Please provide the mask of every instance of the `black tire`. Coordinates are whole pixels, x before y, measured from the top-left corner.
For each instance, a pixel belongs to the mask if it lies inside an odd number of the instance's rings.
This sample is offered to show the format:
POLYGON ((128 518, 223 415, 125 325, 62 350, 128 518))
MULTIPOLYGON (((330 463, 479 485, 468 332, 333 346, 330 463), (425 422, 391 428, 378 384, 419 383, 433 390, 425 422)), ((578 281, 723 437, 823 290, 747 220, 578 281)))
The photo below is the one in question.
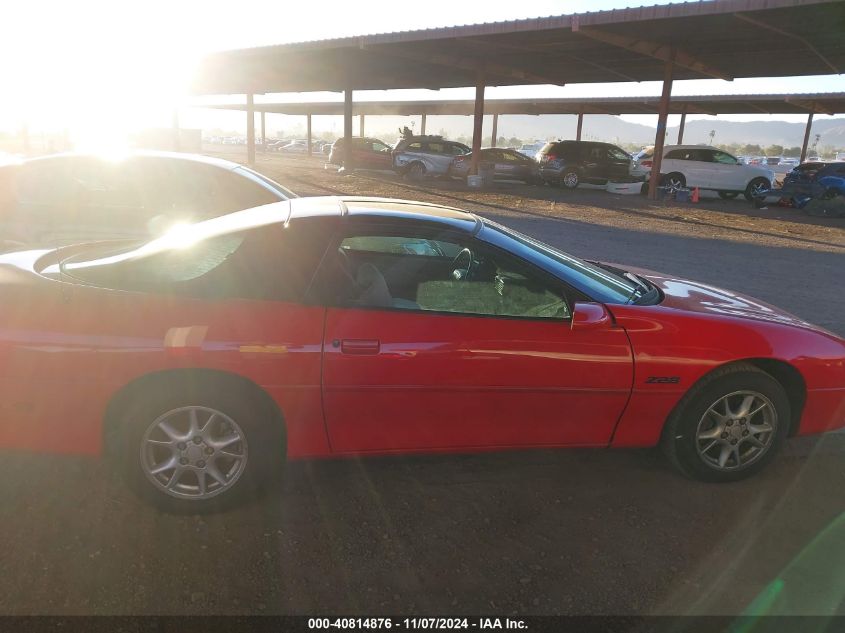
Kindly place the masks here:
POLYGON ((728 200, 728 199, 732 199, 736 198, 739 194, 738 192, 730 191, 719 191, 718 194, 720 198, 728 200))
POLYGON ((684 175, 677 172, 673 172, 661 177, 660 184, 665 187, 671 187, 674 191, 686 187, 686 180, 684 175))
POLYGON ((426 173, 426 169, 423 163, 416 161, 408 166, 405 172, 405 175, 407 179, 413 182, 418 182, 422 180, 426 173))
MULTIPOLYGON (((769 374, 749 364, 737 363, 714 371, 697 384, 687 393, 667 420, 661 441, 661 448, 672 465, 685 476, 702 481, 722 483, 741 480, 758 472, 774 458, 788 434, 791 417, 790 402, 782 386, 769 374), (709 462, 699 452, 698 432, 705 415, 712 406, 722 398, 740 391, 749 391, 760 394, 768 400, 775 414, 772 432, 766 441, 766 449, 744 466, 725 464, 731 469, 723 469, 709 462)), ((741 437, 739 447, 745 446, 748 450, 748 444, 741 437)), ((728 430, 742 429, 738 426, 728 430)), ((726 443, 719 440, 720 446, 726 443)))
POLYGON ((580 176, 577 170, 567 170, 563 172, 560 178, 559 185, 567 189, 573 189, 577 188, 580 183, 580 176))
MULTIPOLYGON (((205 382, 176 380, 168 384, 157 382, 154 388, 139 391, 120 415, 115 457, 129 486, 140 496, 167 512, 182 513, 202 513, 227 509, 256 495, 264 485, 279 481, 286 457, 286 436, 280 414, 252 390, 236 382, 211 380, 205 382), (210 496, 199 498, 165 492, 162 484, 157 485, 144 468, 142 446, 147 445, 146 437, 149 429, 163 416, 188 407, 199 407, 224 414, 209 424, 222 424, 225 433, 232 431, 226 419, 233 420, 246 441, 229 450, 243 452, 245 463, 232 483, 225 485, 211 481, 208 488, 219 487, 210 496)), ((183 481, 192 484, 189 470, 196 471, 192 463, 183 470, 183 481)), ((212 462, 218 465, 218 459, 227 460, 223 455, 227 448, 219 448, 220 456, 212 462)), ((228 460, 214 469, 218 473, 228 468, 228 460)), ((166 460, 168 451, 179 450, 169 446, 162 448, 166 460)), ((181 443, 193 449, 190 440, 181 443)), ((215 451, 210 446, 202 445, 206 450, 215 451)))
POLYGON ((753 178, 749 183, 743 195, 744 195, 745 199, 750 202, 759 197, 759 192, 763 190, 767 190, 771 188, 771 182, 763 177, 753 178))

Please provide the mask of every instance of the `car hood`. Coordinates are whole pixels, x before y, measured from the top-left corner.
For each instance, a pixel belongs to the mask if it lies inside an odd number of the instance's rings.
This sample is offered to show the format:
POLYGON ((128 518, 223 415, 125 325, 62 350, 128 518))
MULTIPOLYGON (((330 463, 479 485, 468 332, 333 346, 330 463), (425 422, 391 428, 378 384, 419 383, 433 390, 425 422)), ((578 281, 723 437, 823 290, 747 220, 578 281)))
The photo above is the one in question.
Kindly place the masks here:
POLYGON ((782 309, 757 299, 728 290, 699 282, 675 277, 652 271, 627 267, 627 269, 645 278, 655 284, 661 291, 664 297, 660 306, 692 312, 760 320, 816 330, 820 328, 782 309))

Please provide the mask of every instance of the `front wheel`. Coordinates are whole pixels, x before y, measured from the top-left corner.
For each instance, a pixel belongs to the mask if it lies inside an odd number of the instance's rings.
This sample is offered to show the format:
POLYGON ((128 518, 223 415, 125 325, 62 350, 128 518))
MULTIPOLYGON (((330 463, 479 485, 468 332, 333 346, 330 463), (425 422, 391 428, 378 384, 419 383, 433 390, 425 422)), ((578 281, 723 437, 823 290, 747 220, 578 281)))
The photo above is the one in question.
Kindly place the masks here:
POLYGON ((765 178, 760 177, 752 180, 748 185, 744 193, 744 197, 750 202, 762 196, 763 192, 771 189, 771 183, 765 178))
POLYGON ((698 480, 712 482, 727 482, 741 480, 759 471, 774 457, 787 436, 791 412, 789 401, 783 388, 773 377, 751 365, 739 364, 718 370, 688 393, 667 421, 662 440, 662 447, 670 462, 684 475, 698 480))
POLYGON ((243 500, 273 478, 284 463, 286 451, 282 424, 266 407, 230 385, 219 389, 191 384, 175 384, 139 396, 127 409, 124 416, 118 457, 129 485, 143 497, 167 511, 180 512, 202 512, 228 507, 243 500))

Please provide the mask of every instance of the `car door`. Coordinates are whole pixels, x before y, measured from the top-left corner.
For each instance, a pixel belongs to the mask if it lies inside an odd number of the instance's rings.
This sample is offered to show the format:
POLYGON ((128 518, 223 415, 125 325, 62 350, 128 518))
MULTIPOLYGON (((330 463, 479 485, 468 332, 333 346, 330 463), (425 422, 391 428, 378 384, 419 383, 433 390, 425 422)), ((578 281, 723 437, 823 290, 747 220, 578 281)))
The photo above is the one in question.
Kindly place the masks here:
POLYGON ((687 187, 710 188, 711 179, 711 168, 710 155, 701 149, 695 148, 680 148, 669 151, 666 155, 661 170, 662 174, 680 173, 685 177, 687 187))
POLYGON ((480 152, 480 163, 488 163, 493 165, 494 173, 494 177, 507 179, 512 177, 513 165, 506 160, 503 151, 496 149, 485 149, 480 152))
POLYGON ((335 453, 548 445, 606 445, 629 396, 632 377, 631 351, 624 330, 612 327, 580 331, 571 327, 571 299, 562 283, 516 257, 465 234, 453 234, 397 221, 377 226, 350 223, 328 252, 315 283, 328 304, 323 345, 323 398, 325 419, 332 448, 335 453))
POLYGON ((719 150, 708 150, 712 161, 709 166, 711 172, 710 187, 717 190, 734 191, 739 191, 745 189, 746 184, 745 179, 745 171, 734 157, 727 153, 719 150))
POLYGON ((392 157, 391 156, 392 148, 386 144, 377 140, 373 140, 371 144, 371 160, 372 168, 382 170, 390 169, 392 157))
POLYGON ((607 157, 605 147, 591 143, 589 144, 579 144, 578 148, 580 152, 583 177, 584 182, 592 184, 600 184, 606 181, 607 175, 605 174, 607 157))
POLYGON ((607 167, 606 172, 608 180, 626 179, 630 175, 631 163, 631 156, 619 148, 609 145, 606 149, 606 163, 607 167))
POLYGON ((518 180, 531 180, 530 161, 516 151, 508 150, 500 150, 502 166, 502 178, 518 180))

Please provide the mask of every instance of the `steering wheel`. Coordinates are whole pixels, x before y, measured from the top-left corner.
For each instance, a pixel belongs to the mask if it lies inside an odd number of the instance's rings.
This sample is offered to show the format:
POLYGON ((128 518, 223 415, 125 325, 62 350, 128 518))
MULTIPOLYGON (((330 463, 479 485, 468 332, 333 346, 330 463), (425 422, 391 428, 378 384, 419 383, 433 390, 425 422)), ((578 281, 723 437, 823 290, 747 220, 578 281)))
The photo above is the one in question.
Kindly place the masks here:
POLYGON ((467 281, 470 279, 474 263, 474 257, 472 251, 468 248, 463 248, 456 256, 452 262, 453 270, 452 276, 455 280, 462 281, 467 281))

